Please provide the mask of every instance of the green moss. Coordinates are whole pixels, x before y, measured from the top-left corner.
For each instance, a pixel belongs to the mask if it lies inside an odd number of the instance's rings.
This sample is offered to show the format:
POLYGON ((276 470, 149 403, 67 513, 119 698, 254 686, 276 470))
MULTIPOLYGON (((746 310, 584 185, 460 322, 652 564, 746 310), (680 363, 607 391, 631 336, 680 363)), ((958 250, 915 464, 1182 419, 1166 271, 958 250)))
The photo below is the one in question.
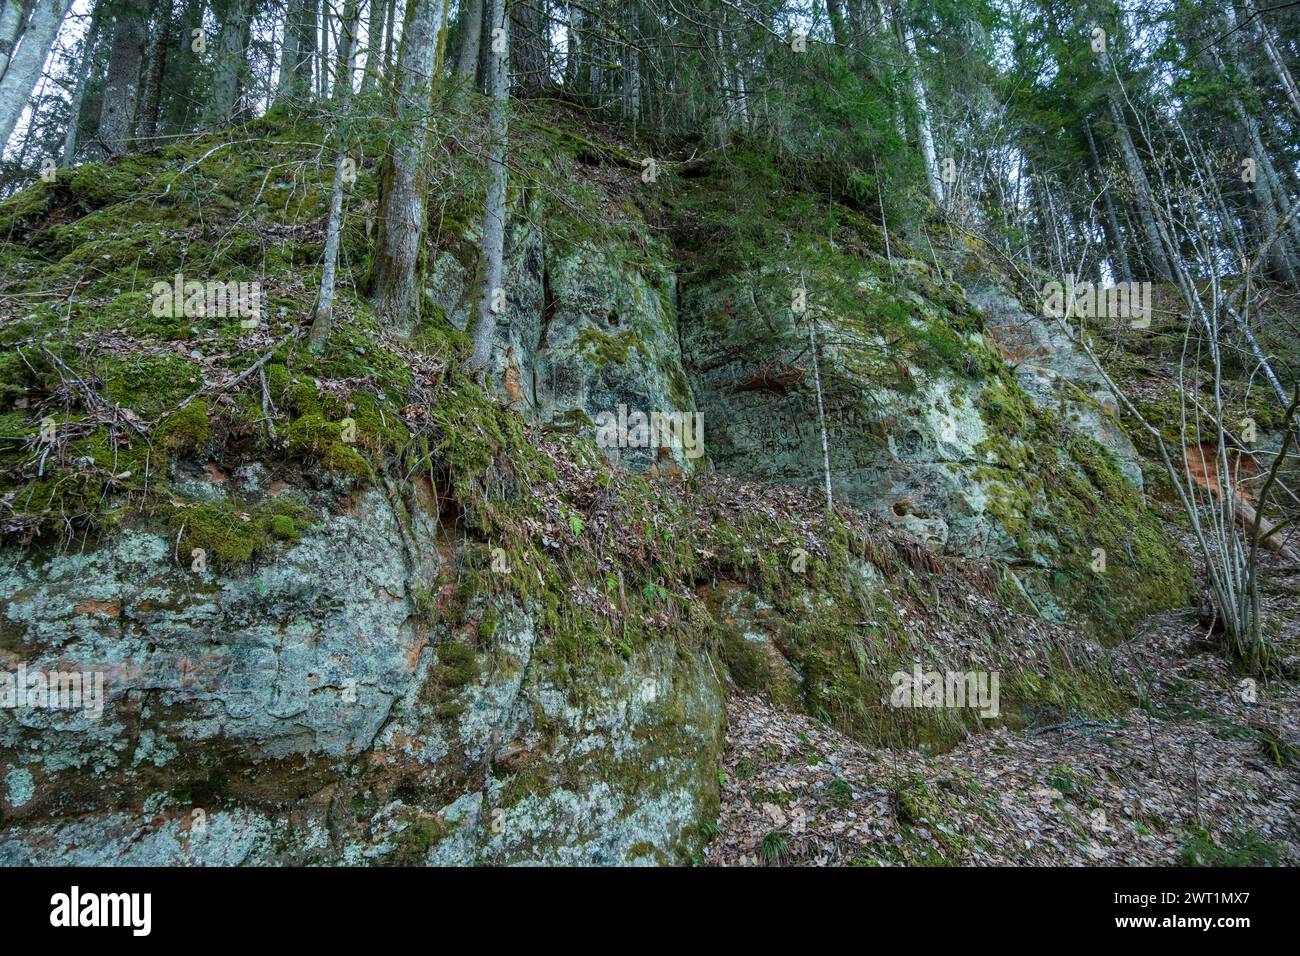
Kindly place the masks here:
POLYGON ((211 436, 207 402, 202 399, 197 399, 170 415, 160 422, 155 433, 161 444, 168 449, 182 453, 190 453, 206 444, 211 436))
POLYGON ((60 171, 59 177, 67 179, 67 190, 83 209, 88 211, 134 198, 139 193, 143 180, 152 174, 155 164, 146 157, 131 156, 114 163, 89 163, 80 165, 69 171, 60 171))
POLYGON ((296 502, 284 499, 271 499, 246 508, 233 501, 204 502, 181 505, 165 513, 174 535, 179 535, 179 554, 187 560, 195 548, 203 550, 207 564, 226 567, 248 563, 261 551, 269 547, 274 540, 296 540, 308 520, 305 508, 296 502))
POLYGON ((171 518, 180 536, 180 549, 182 554, 191 554, 194 549, 201 549, 208 559, 223 565, 234 565, 248 562, 258 550, 267 544, 267 534, 261 523, 245 519, 227 502, 207 502, 178 509, 171 518))
POLYGON ((272 516, 269 526, 270 533, 279 540, 296 540, 301 536, 293 517, 281 514, 272 516))
POLYGON ((0 201, 0 240, 15 236, 20 236, 29 228, 48 213, 54 198, 54 191, 41 181, 0 201))
POLYGON ((625 332, 616 337, 601 332, 587 325, 579 333, 577 341, 578 348, 595 369, 599 369, 608 364, 628 364, 630 352, 634 347, 641 352, 644 358, 649 358, 649 353, 634 332, 625 332))
POLYGON ((371 473, 370 465, 356 449, 342 440, 343 427, 340 423, 327 421, 317 414, 306 414, 290 423, 288 434, 288 450, 291 455, 320 461, 330 470, 344 473, 357 478, 368 478, 371 473))

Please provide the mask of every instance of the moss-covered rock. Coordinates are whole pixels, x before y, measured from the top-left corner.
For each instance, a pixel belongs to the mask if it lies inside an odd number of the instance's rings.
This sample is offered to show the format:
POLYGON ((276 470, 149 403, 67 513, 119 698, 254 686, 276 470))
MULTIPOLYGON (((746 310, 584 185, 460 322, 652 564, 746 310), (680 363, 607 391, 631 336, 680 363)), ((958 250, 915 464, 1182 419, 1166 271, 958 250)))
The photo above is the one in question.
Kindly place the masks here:
POLYGON ((1132 446, 1123 439, 1120 458, 1091 440, 1097 431, 1070 410, 1065 417, 1030 396, 986 338, 985 321, 958 285, 930 265, 887 257, 877 232, 862 228, 853 214, 813 196, 789 196, 763 204, 766 233, 752 222, 728 235, 708 228, 712 217, 731 213, 726 168, 699 186, 714 191, 704 207, 706 245, 686 249, 693 270, 681 278, 681 331, 686 367, 705 422, 709 456, 718 468, 761 481, 820 489, 824 481, 822 441, 825 434, 834 493, 841 500, 875 512, 947 553, 998 559, 1012 565, 1044 614, 1067 613, 1101 637, 1120 638, 1151 610, 1186 604, 1190 597, 1190 569, 1138 492, 1121 480, 1121 468, 1132 474, 1132 446), (1108 579, 1091 571, 1097 549, 1106 551, 1108 579), (815 337, 818 368, 809 353, 815 337))

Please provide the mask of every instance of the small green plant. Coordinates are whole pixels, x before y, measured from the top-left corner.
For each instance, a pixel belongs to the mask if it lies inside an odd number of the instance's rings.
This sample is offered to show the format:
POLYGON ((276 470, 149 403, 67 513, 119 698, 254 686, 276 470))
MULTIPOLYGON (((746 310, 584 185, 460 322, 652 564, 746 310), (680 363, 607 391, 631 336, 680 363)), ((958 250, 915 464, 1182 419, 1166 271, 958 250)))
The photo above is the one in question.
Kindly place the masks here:
POLYGON ((765 835, 761 843, 761 854, 765 862, 772 864, 780 864, 788 854, 788 835, 782 831, 773 831, 765 835))

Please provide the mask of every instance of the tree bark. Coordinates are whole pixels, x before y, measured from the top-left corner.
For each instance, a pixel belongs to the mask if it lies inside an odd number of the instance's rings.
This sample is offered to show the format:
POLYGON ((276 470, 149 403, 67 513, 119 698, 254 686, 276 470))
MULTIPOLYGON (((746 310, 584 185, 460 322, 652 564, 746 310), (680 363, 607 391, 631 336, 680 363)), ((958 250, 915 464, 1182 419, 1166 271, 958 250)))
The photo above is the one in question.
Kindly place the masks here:
POLYGON ((808 320, 810 354, 813 364, 815 389, 823 457, 823 466, 826 502, 827 512, 833 512, 833 496, 832 477, 829 458, 828 433, 825 413, 823 392, 818 359, 818 348, 815 333, 815 320, 810 313, 808 320))
POLYGON ((458 52, 455 74, 458 79, 464 82, 472 83, 475 77, 480 43, 483 13, 483 0, 465 0, 461 17, 458 52))
POLYGON ((509 58, 515 80, 516 94, 536 95, 545 90, 549 81, 545 56, 545 27, 546 21, 540 6, 544 0, 519 0, 511 5, 510 41, 511 47, 509 58))
POLYGON ((1108 74, 1106 98, 1125 170, 1134 188, 1136 212, 1145 240, 1143 248, 1149 276, 1163 282, 1172 281, 1173 274, 1156 221, 1156 206, 1152 189, 1132 140, 1119 96, 1114 92, 1108 54, 1102 51, 1099 55, 1102 70, 1108 74))
POLYGON ((902 19, 898 19, 897 24, 902 33, 904 50, 908 61, 908 80, 917 115, 917 139, 926 173, 929 194, 937 207, 943 207, 944 193, 930 115, 928 100, 913 31, 902 19))
POLYGON ((87 31, 79 64, 77 81, 71 98, 69 119, 65 134, 60 165, 65 168, 71 168, 75 160, 82 115, 85 102, 86 80, 93 64, 101 26, 98 6, 95 8, 87 31))
POLYGON ((217 52, 214 61, 212 97, 207 118, 207 126, 220 128, 230 125, 238 110, 242 81, 247 68, 246 55, 248 41, 251 0, 232 0, 222 20, 217 52))
MULTIPOLYGON (((1298 120, 1300 120, 1300 91, 1284 60, 1267 24, 1254 3, 1248 0, 1246 7, 1247 13, 1254 17, 1255 29, 1278 79, 1287 95, 1288 100, 1298 120)), ((1229 16, 1232 17, 1231 4, 1229 4, 1229 16)))
POLYGON ((73 0, 34 0, 33 7, 27 26, 12 54, 0 84, 0 151, 6 145, 42 75, 44 64, 73 0))
POLYGON ((201 26, 203 14, 202 0, 181 0, 181 6, 177 19, 179 41, 172 56, 168 57, 163 76, 163 88, 170 93, 162 112, 161 127, 170 131, 187 130, 191 125, 191 112, 195 102, 191 94, 194 87, 195 70, 198 64, 198 55, 193 48, 193 30, 201 26))
POLYGON ((832 36, 836 43, 847 48, 849 42, 843 10, 840 0, 826 0, 826 8, 832 31, 832 36))
POLYGON ((3 78, 11 56, 17 43, 29 10, 28 0, 6 0, 0 7, 0 78, 3 78))
POLYGON ((146 28, 142 11, 133 4, 128 4, 118 13, 115 24, 96 141, 107 157, 117 157, 128 151, 132 144, 132 121, 137 97, 146 28))
POLYGON ((365 67, 360 86, 360 93, 364 95, 373 89, 379 74, 381 53, 384 45, 384 31, 385 25, 384 8, 380 0, 370 0, 369 7, 367 43, 365 53, 365 67))
POLYGON ((156 0, 154 15, 154 31, 147 58, 140 96, 140 105, 137 112, 136 135, 138 141, 146 146, 156 136, 162 77, 168 49, 175 38, 172 20, 173 0, 156 0))
POLYGON ((319 41, 317 61, 318 65, 318 83, 317 94, 322 100, 330 94, 329 60, 330 38, 330 32, 329 25, 332 0, 322 0, 319 10, 319 41))
POLYGON ((298 72, 295 82, 298 96, 302 98, 311 98, 313 91, 313 83, 319 84, 319 65, 317 60, 318 39, 316 25, 322 0, 302 0, 303 4, 299 21, 298 56, 298 72))
POLYGON ((496 307, 505 294, 501 291, 506 217, 509 74, 509 24, 505 0, 489 0, 488 24, 491 37, 489 83, 491 102, 489 122, 490 150, 490 177, 483 221, 483 262, 477 314, 473 329, 473 353, 467 364, 469 369, 486 370, 490 363, 497 321, 496 307))
POLYGON ((1127 282, 1133 280, 1133 273, 1125 247, 1125 242, 1116 211, 1109 183, 1101 164, 1089 118, 1085 116, 1083 120, 1083 127, 1089 150, 1089 160, 1090 168, 1094 175, 1103 200, 1105 234, 1111 250, 1112 264, 1116 282, 1127 282))
POLYGON ((405 26, 397 66, 395 119, 392 149, 385 165, 372 286, 372 301, 382 320, 401 334, 409 334, 420 318, 423 289, 423 243, 427 222, 427 192, 423 167, 427 137, 427 117, 442 0, 408 0, 405 26))
POLYGON ((395 14, 396 0, 387 0, 385 16, 386 25, 383 58, 383 74, 385 78, 391 78, 396 27, 395 22, 395 14))
POLYGON ((297 99, 301 92, 301 45, 302 21, 305 4, 304 0, 289 0, 286 13, 275 101, 276 105, 297 99))
POLYGON ((332 327, 334 308, 334 292, 342 218, 343 195, 347 154, 347 113, 352 93, 351 80, 355 40, 359 22, 359 9, 357 0, 348 0, 344 12, 337 52, 335 86, 336 130, 336 144, 334 170, 321 280, 309 344, 311 351, 317 354, 323 352, 332 327))

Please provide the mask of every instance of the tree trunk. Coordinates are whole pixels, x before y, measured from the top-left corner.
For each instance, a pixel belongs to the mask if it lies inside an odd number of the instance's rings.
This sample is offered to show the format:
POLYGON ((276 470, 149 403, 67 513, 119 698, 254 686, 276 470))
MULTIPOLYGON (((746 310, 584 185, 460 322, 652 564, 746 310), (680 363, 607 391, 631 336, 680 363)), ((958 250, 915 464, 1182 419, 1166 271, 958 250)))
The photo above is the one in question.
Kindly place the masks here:
MULTIPOLYGON (((1246 8, 1248 14, 1254 17, 1255 29, 1278 79, 1298 120, 1300 120, 1300 91, 1283 58, 1263 17, 1259 13, 1254 3, 1247 1, 1246 8)), ((1231 4, 1228 4, 1229 16, 1232 17, 1231 4)))
POLYGON ((286 13, 275 101, 276 105, 297 99, 301 93, 301 44, 302 22, 305 4, 304 0, 289 0, 286 13))
POLYGON ((338 44, 335 82, 336 138, 335 162, 321 280, 309 344, 311 351, 317 354, 323 353, 332 326, 334 306, 334 291, 342 217, 343 194, 347 153, 347 113, 352 92, 351 81, 353 53, 359 22, 359 8, 357 0, 347 0, 338 44))
POLYGON ((1164 282, 1172 281, 1172 272, 1156 221, 1156 210, 1153 192, 1131 138, 1122 107, 1116 94, 1112 91, 1107 93, 1108 104, 1126 172, 1134 188, 1136 211, 1145 240, 1143 249, 1149 276, 1164 282))
POLYGON ((1112 266, 1116 282, 1127 282, 1133 280, 1133 274, 1125 246, 1109 183, 1101 164, 1092 131, 1090 119, 1086 115, 1083 119, 1083 127, 1089 150, 1089 164, 1103 198, 1105 234, 1111 251, 1112 266))
POLYGON ((43 67, 73 0, 34 0, 30 19, 0 81, 0 151, 6 145, 43 73, 43 67))
POLYGON ((168 57, 163 76, 163 88, 171 93, 162 111, 161 127, 170 131, 188 130, 191 124, 191 109, 194 104, 189 92, 194 88, 195 75, 198 64, 198 55, 193 48, 193 30, 201 26, 203 14, 202 0, 181 0, 182 4, 177 20, 179 39, 172 55, 168 57))
POLYGON ((379 74, 381 53, 384 45, 384 29, 385 25, 384 8, 380 0, 370 0, 369 7, 367 43, 365 53, 365 67, 360 86, 360 93, 364 95, 373 89, 379 74))
POLYGON ((456 77, 463 82, 471 84, 475 78, 480 44, 483 13, 483 0, 464 0, 461 18, 457 63, 455 69, 456 77))
POLYGON ((842 6, 840 0, 826 0, 826 8, 832 31, 833 38, 836 43, 847 48, 849 41, 842 6))
POLYGON ((511 50, 509 57, 515 79, 515 88, 520 94, 535 95, 545 90, 549 81, 545 57, 545 20, 540 5, 544 0, 518 0, 511 6, 510 15, 511 20, 510 31, 511 50))
POLYGON ((132 120, 137 97, 146 27, 142 11, 129 3, 118 13, 115 24, 96 141, 107 157, 120 156, 129 150, 132 142, 132 120))
POLYGON ((427 136, 427 117, 442 0, 408 0, 405 27, 397 63, 395 127, 391 152, 385 164, 371 297, 382 320, 401 334, 408 334, 419 321, 423 294, 423 243, 427 221, 427 195, 423 166, 427 136))
POLYGON ((175 39, 172 20, 173 0, 157 0, 154 12, 154 27, 153 40, 149 47, 137 114, 136 135, 138 141, 147 147, 156 135, 162 78, 168 49, 175 39))
MULTIPOLYGON (((1249 183, 1259 222, 1261 239, 1271 235, 1285 219, 1291 223, 1290 233, 1271 244, 1264 257, 1271 277, 1278 281, 1291 282, 1295 280, 1297 266, 1300 262, 1291 252, 1292 246, 1300 242, 1300 223, 1290 217, 1291 204, 1261 137, 1257 120, 1235 94, 1226 95, 1226 107, 1234 122, 1234 134, 1240 156, 1253 158, 1256 167, 1253 181, 1249 183)), ((1245 57, 1239 34, 1234 32, 1225 52, 1221 55, 1207 46, 1201 58, 1207 68, 1221 73, 1236 72, 1246 76, 1245 57)), ((1234 31, 1239 24, 1229 3, 1226 8, 1226 26, 1234 31)), ((1218 32, 1218 22, 1211 21, 1214 31, 1218 32)))
POLYGON ((501 288, 502 278, 506 214, 509 75, 509 25, 505 0, 489 0, 488 23, 492 39, 489 78, 491 101, 489 124, 490 177, 483 222, 483 262, 477 314, 473 329, 473 352, 467 367, 476 370, 486 370, 491 359, 497 319, 497 311, 505 295, 501 288))
POLYGON ((910 89, 917 115, 917 139, 926 173, 929 194, 937 206, 942 207, 944 200, 943 184, 941 179, 926 90, 920 67, 920 63, 913 31, 900 17, 896 24, 902 32, 904 50, 907 58, 907 70, 910 89))
POLYGON ((302 0, 302 7, 299 23, 298 52, 298 74, 295 82, 298 97, 310 99, 314 88, 313 83, 319 83, 318 77, 319 73, 316 55, 318 44, 316 25, 320 7, 322 0, 302 0))
POLYGON ((387 0, 385 16, 386 25, 383 58, 383 74, 385 78, 391 78, 392 73, 393 51, 395 44, 395 12, 396 0, 387 0))
POLYGON ((75 161, 83 109, 85 102, 86 80, 93 65, 101 27, 98 6, 93 13, 83 44, 82 52, 78 67, 77 81, 71 98, 69 119, 65 133, 60 165, 65 168, 71 168, 75 161))
POLYGON ((817 404, 823 459, 824 482, 827 512, 833 512, 833 494, 832 477, 829 458, 828 431, 826 421, 823 392, 818 359, 818 348, 815 333, 815 320, 810 313, 808 319, 810 353, 813 365, 815 391, 817 404))
POLYGON ((322 99, 326 98, 330 91, 329 61, 330 39, 329 23, 332 0, 322 0, 319 11, 319 41, 317 61, 318 65, 317 86, 317 94, 322 99))
POLYGON ((217 128, 229 126, 238 112, 242 80, 247 69, 246 52, 248 43, 251 0, 232 0, 222 20, 217 52, 214 59, 212 93, 206 125, 217 128))
POLYGON ((3 78, 11 56, 17 43, 29 9, 27 0, 5 0, 0 7, 0 78, 3 78))
POLYGON ((431 102, 431 111, 433 106, 433 100, 437 95, 444 70, 447 43, 450 27, 450 16, 451 0, 443 0, 443 5, 441 13, 441 23, 438 33, 435 61, 431 86, 432 91, 431 102))

